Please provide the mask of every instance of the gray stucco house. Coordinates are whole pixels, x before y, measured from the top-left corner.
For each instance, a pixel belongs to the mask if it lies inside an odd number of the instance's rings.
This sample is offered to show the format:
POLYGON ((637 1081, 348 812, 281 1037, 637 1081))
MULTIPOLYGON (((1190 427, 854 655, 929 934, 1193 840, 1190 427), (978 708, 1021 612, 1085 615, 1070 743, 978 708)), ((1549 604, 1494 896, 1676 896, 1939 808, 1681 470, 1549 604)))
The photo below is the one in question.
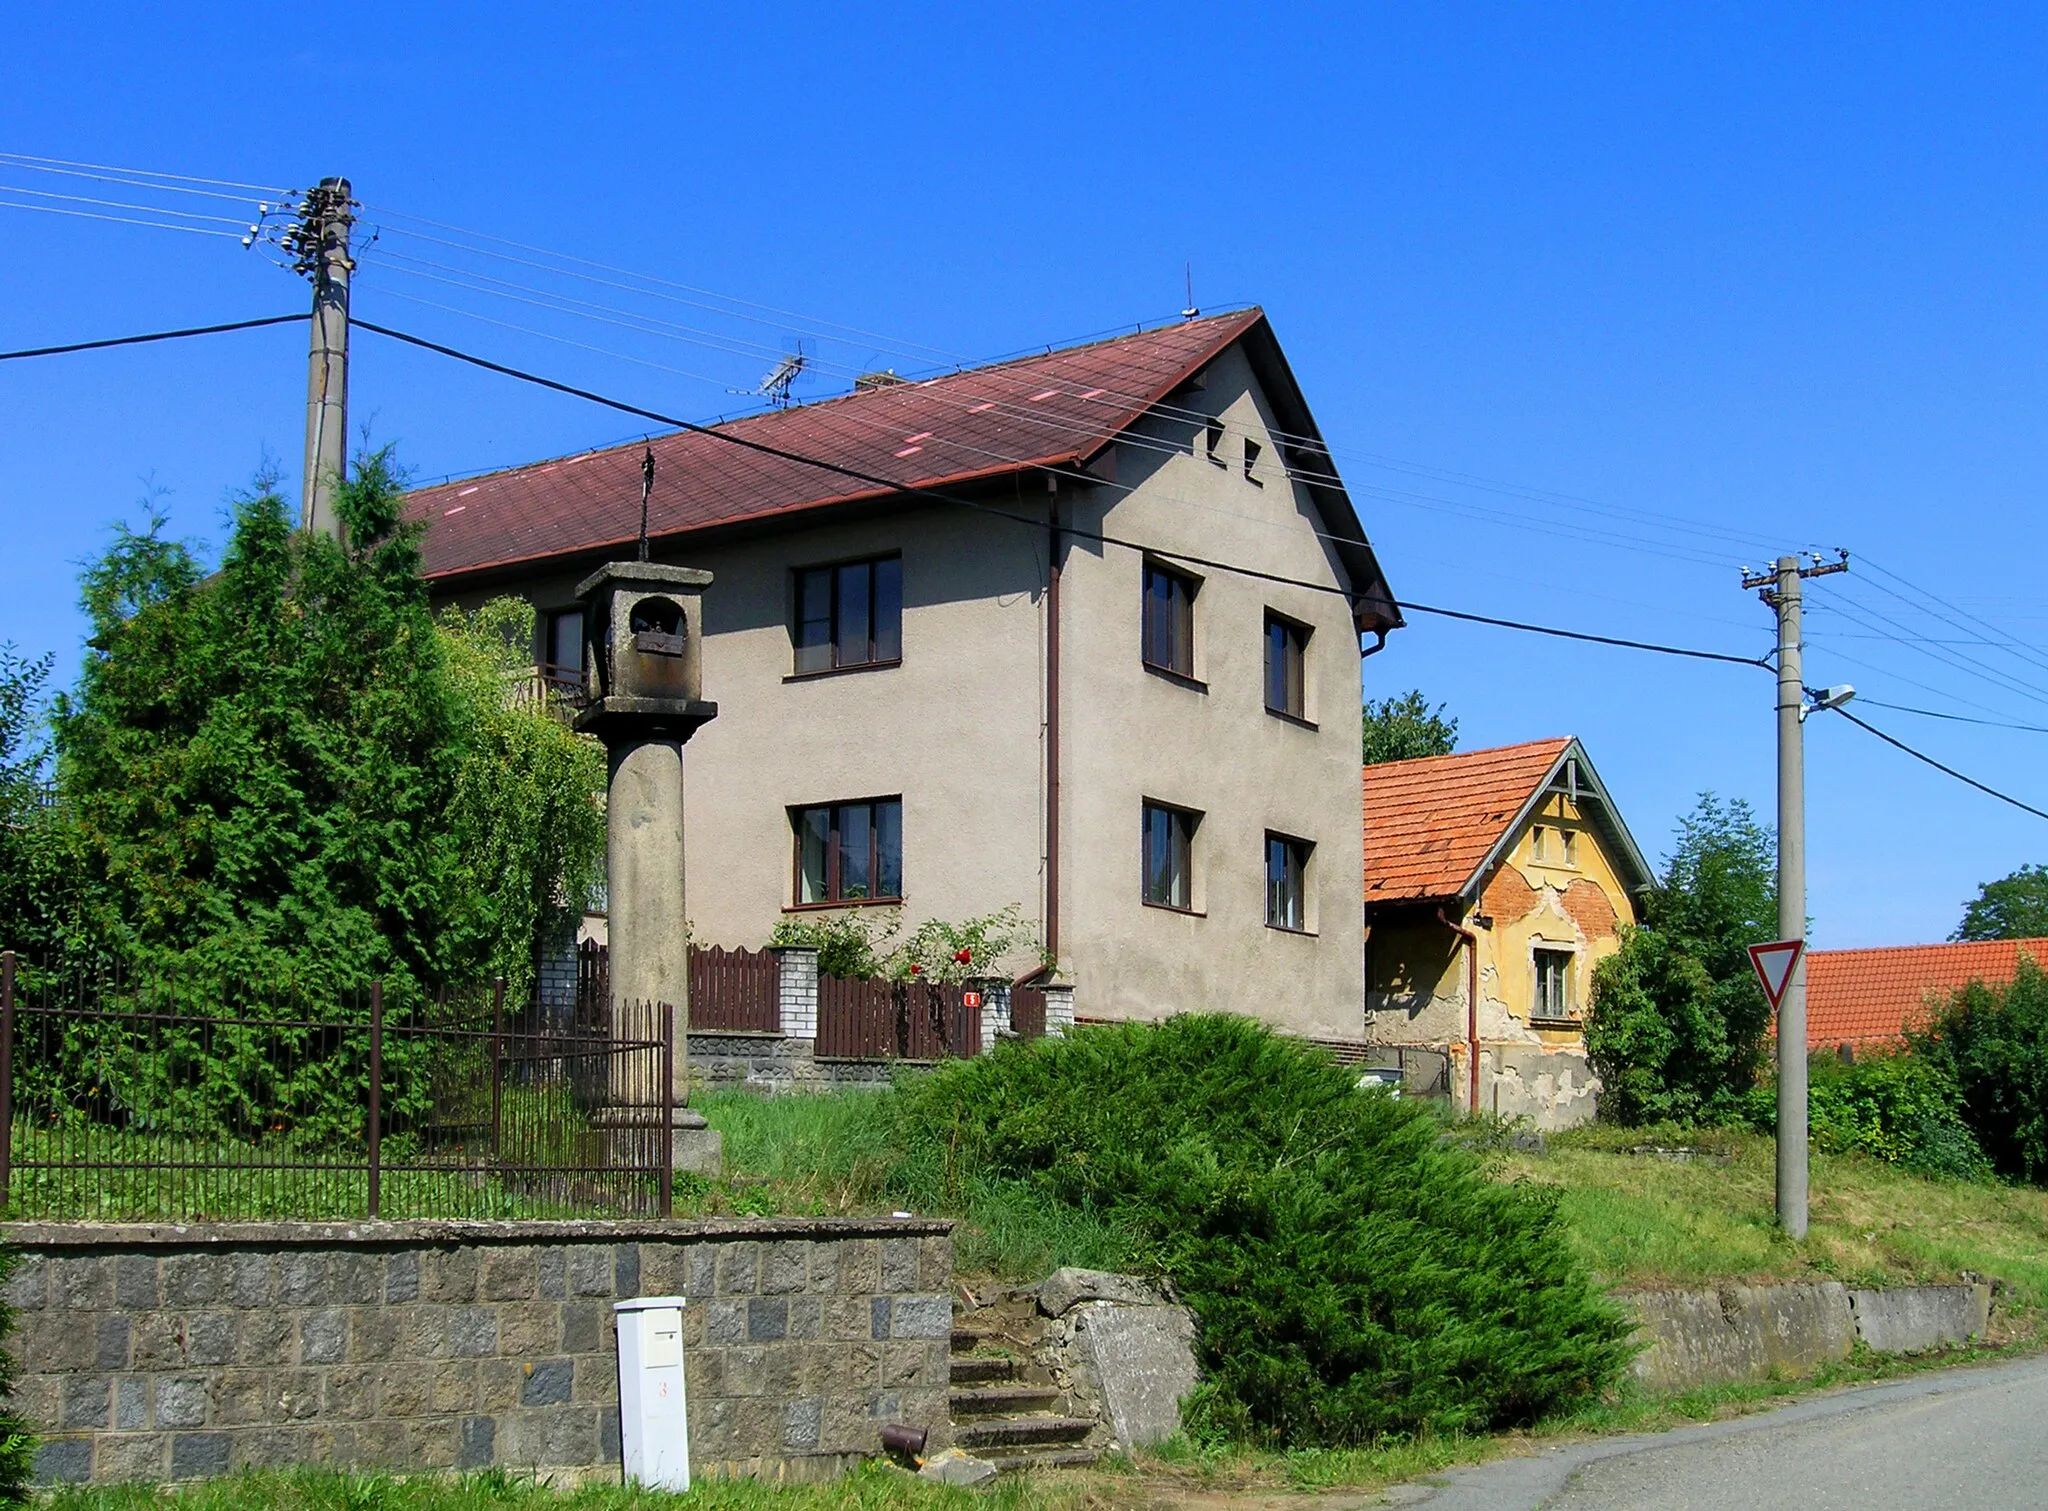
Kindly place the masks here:
MULTIPOLYGON (((698 941, 755 947, 790 913, 901 904, 907 925, 1019 906, 1055 952, 1082 1016, 1149 1019, 1188 1009, 1244 1010, 1301 1034, 1356 1042, 1364 1037, 1358 709, 1363 635, 1375 649, 1402 617, 1266 317, 1254 308, 921 380, 866 383, 847 395, 653 440, 652 557, 709 569, 702 668, 720 715, 687 748, 688 901, 698 941)), ((573 679, 581 631, 572 588, 597 562, 634 552, 643 448, 637 443, 422 489, 408 507, 427 524, 426 566, 438 600, 466 604, 518 592, 540 611, 536 665, 573 679)))

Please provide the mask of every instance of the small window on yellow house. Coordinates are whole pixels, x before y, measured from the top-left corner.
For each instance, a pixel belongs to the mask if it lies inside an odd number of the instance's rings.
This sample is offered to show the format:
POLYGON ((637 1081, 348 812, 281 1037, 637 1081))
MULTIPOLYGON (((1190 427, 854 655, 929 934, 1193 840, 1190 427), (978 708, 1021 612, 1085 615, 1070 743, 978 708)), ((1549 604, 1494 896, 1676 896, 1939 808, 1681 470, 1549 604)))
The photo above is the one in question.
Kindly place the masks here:
POLYGON ((1534 826, 1531 832, 1531 860, 1541 863, 1547 859, 1547 832, 1544 826, 1534 826))
POLYGON ((1533 953, 1534 977, 1534 999, 1530 1016, 1535 1020, 1568 1020, 1573 1018, 1571 994, 1571 984, 1573 955, 1572 951, 1537 947, 1533 953))
POLYGON ((1578 862, 1578 835, 1576 831, 1567 829, 1561 831, 1563 851, 1563 864, 1569 867, 1575 867, 1578 862))

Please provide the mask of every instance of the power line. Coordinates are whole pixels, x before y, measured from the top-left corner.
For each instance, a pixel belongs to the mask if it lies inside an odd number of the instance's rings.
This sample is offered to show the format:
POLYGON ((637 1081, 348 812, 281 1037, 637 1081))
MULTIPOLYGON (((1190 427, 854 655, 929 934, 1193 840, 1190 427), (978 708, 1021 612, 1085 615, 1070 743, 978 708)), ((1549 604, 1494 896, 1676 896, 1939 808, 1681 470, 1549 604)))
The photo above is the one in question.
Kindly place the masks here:
POLYGON ((1868 705, 1925 717, 2007 730, 2048 734, 2048 726, 2035 725, 2001 720, 1986 719, 1892 703, 1874 699, 1860 697, 1859 701, 1868 705))
POLYGON ((1735 654, 1677 647, 1620 637, 1612 637, 1426 605, 1401 598, 1398 602, 1400 608, 1444 617, 1562 638, 1654 652, 1662 654, 1770 669, 1773 664, 1769 657, 1746 657, 1735 654))
POLYGON ((1877 728, 1838 705, 1832 710, 1877 738, 1922 762, 1967 785, 2035 816, 2048 820, 2048 811, 2033 806, 1985 784, 1931 757, 1877 728))
POLYGON ((178 224, 174 222, 141 219, 73 209, 52 205, 26 204, 10 201, 0 201, 0 208, 11 208, 161 229, 211 236, 238 239, 235 232, 206 227, 178 224))
MULTIPOLYGON (((1720 566, 1720 559, 1693 546, 1674 544, 1665 549, 1648 543, 1641 536, 1586 524, 1573 526, 1555 518, 1372 483, 1345 484, 1334 471, 1311 470, 1286 461, 1283 452, 1276 464, 1289 481, 1334 488, 1395 505, 1479 520, 1498 527, 1591 542, 1693 564, 1720 566)), ((732 354, 777 355, 772 347, 722 337, 664 320, 397 253, 384 253, 375 260, 388 270, 646 334, 666 337, 732 354), (390 262, 391 258, 456 275, 448 278, 390 262)), ((998 416, 1066 438, 1099 439, 1100 429, 970 390, 953 397, 962 413, 997 411, 998 416)), ((455 306, 440 304, 387 289, 395 297, 639 364, 653 366, 723 387, 716 379, 599 346, 500 321, 455 306)), ((1117 433, 1117 444, 1164 457, 1185 456, 1187 447, 1126 429, 1117 433)), ((1012 463, 1030 460, 951 438, 932 443, 1012 463)), ((835 420, 868 426, 881 434, 891 427, 845 411, 813 410, 835 420)), ((1236 519, 1254 518, 1182 500, 1236 519)), ((1170 415, 1175 406, 1151 403, 1147 408, 1170 415)), ((1114 488, 1123 486, 1092 477, 1091 482, 1114 488)), ((1328 454, 1318 441, 1318 453, 1328 454)))
MULTIPOLYGON (((361 319, 353 323, 375 333, 487 370, 762 454, 824 471, 902 495, 917 496, 967 508, 1034 529, 1046 528, 1047 520, 1018 515, 938 489, 909 484, 635 405, 361 319)), ((1768 667, 1768 660, 1585 633, 1414 603, 1400 603, 1401 608, 1563 638, 1705 660, 1768 667)), ((1061 526, 1062 534, 1273 583, 1351 597, 1345 589, 1179 551, 1164 549, 1077 527, 1061 526)))
POLYGON ((45 356, 243 330, 306 320, 304 312, 200 327, 180 329, 39 348, 0 352, 0 361, 45 356))
POLYGON ((225 188, 241 188, 284 197, 297 191, 289 189, 149 170, 93 164, 43 156, 6 152, 0 156, 29 164, 50 165, 54 168, 83 169, 104 173, 118 173, 150 178, 168 179, 225 188))
POLYGON ((210 221, 239 226, 244 225, 245 219, 158 205, 140 204, 41 190, 16 184, 0 184, 0 192, 24 194, 38 198, 160 215, 178 217, 182 219, 210 221))
MULTIPOLYGON (((1333 448, 1318 434, 1289 432, 1273 426, 1268 431, 1274 438, 1328 456, 1339 454, 1352 457, 1370 466, 1448 482, 1457 486, 1522 498, 1604 517, 1639 528, 1646 525, 1677 534, 1728 543, 1738 551, 1755 549, 1756 541, 1735 532, 1642 510, 1602 504, 1576 496, 1525 487, 1346 448, 1333 448)), ((840 339, 826 334, 826 330, 839 330, 893 344, 893 349, 906 349, 906 344, 894 338, 785 311, 663 279, 477 232, 463 230, 419 217, 379 211, 464 236, 488 240, 547 257, 670 288, 677 288, 748 308, 760 309, 808 324, 807 333, 825 340, 840 339)), ((482 248, 395 227, 398 234, 412 236, 461 252, 507 261, 552 275, 580 279, 638 296, 664 299, 721 314, 734 315, 733 311, 618 282, 482 248)), ((1135 395, 1111 389, 1101 389, 1105 396, 1167 415, 1198 421, 1209 419, 1205 413, 1160 402, 1147 395, 1135 395)), ((1056 427, 1059 423, 1005 401, 997 401, 997 407, 1026 423, 1056 427)), ((1333 471, 1324 475, 1297 466, 1289 468, 1291 475, 1331 486, 1343 486, 1333 471)), ((953 359, 958 372, 964 360, 941 349, 910 342, 907 346, 953 359)), ((544 291, 491 278, 489 281, 537 295, 544 291)), ((569 301, 623 316, 624 311, 583 301, 569 301)), ((1398 493, 1386 495, 1393 501, 1405 501, 1430 496, 1398 493)), ((709 338, 717 349, 730 351, 729 338, 709 338)), ((1524 528, 1541 529, 1538 525, 1522 520, 1511 520, 1524 528)), ((744 314, 736 317, 765 324, 775 323, 744 314)), ((1639 541, 1624 537, 1622 543, 1643 550, 1639 541)), ((828 368, 845 366, 825 360, 817 365, 828 368)), ((1667 551, 1678 559, 1705 560, 1702 556, 1685 557, 1667 551)), ((1057 365, 1063 354, 1048 352, 1057 365)), ((451 272, 459 271, 442 265, 427 264, 451 272)), ((744 343, 765 351, 759 343, 744 343)), ((485 275, 470 273, 465 276, 481 278, 485 275)))

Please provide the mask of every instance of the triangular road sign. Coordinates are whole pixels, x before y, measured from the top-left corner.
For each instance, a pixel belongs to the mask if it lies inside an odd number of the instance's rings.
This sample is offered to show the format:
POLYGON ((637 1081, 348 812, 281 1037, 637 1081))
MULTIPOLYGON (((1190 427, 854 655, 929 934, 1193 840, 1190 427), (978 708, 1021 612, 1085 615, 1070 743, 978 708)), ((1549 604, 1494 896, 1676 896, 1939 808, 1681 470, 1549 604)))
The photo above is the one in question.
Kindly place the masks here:
POLYGON ((1804 951, 1804 940, 1793 939, 1748 946, 1748 952, 1753 968, 1773 1010, 1778 1008, 1789 984, 1794 968, 1804 951))

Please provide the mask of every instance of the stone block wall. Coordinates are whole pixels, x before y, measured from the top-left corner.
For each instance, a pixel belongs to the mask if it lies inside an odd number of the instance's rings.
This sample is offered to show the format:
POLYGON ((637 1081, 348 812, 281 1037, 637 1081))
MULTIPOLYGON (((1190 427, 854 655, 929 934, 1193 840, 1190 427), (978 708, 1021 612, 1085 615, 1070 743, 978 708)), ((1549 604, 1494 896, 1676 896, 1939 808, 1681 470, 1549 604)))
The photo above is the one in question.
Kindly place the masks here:
POLYGON ((618 1476, 620 1459, 614 1299, 681 1294, 693 1472, 821 1477, 877 1452, 884 1422, 930 1426, 934 1447, 948 1443, 951 1225, 930 1220, 768 1219, 703 1222, 246 1224, 190 1227, 0 1224, 0 1239, 24 1255, 6 1295, 18 1311, 16 1404, 45 1436, 36 1469, 43 1482, 167 1481, 302 1464, 412 1471, 513 1467, 567 1480, 618 1476))

